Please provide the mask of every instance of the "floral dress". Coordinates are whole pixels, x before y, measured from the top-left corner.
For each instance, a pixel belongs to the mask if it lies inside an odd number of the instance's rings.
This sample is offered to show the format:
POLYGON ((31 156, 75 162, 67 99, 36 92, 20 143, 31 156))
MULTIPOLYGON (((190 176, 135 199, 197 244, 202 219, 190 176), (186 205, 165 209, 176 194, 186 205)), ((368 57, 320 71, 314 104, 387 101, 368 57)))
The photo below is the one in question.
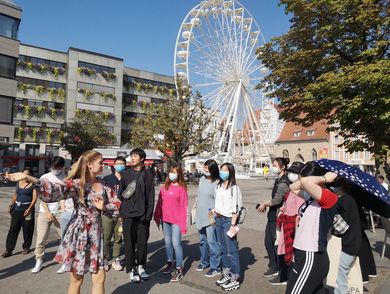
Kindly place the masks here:
POLYGON ((108 262, 103 256, 103 235, 101 215, 102 212, 95 207, 93 203, 93 198, 97 196, 103 197, 105 205, 105 209, 104 214, 115 217, 119 216, 120 201, 114 196, 115 192, 106 186, 103 186, 103 192, 98 193, 93 190, 90 184, 85 184, 84 189, 84 205, 79 198, 79 180, 71 180, 67 181, 62 184, 52 183, 46 180, 40 181, 38 193, 40 199, 45 202, 55 202, 67 199, 72 198, 74 203, 74 211, 70 221, 67 226, 60 245, 54 260, 66 266, 66 271, 72 272, 79 275, 83 275, 89 272, 96 273, 101 269, 108 270, 108 262))

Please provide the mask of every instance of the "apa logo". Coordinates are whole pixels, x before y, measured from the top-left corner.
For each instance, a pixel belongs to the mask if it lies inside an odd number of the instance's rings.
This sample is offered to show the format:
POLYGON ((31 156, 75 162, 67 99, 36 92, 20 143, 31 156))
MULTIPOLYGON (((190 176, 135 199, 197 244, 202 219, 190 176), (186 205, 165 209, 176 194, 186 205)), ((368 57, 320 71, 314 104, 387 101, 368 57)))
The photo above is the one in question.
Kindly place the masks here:
POLYGON ((350 287, 347 292, 347 294, 357 293, 361 293, 359 289, 360 288, 350 287))

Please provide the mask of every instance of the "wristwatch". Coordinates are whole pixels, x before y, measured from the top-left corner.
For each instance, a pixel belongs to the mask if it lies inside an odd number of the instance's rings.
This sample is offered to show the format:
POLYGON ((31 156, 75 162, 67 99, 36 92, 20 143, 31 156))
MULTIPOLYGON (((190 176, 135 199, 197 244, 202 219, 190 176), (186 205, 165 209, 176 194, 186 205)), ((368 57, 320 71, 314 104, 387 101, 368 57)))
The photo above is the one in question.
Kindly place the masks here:
POLYGON ((237 226, 235 224, 231 224, 232 228, 233 227, 237 226))

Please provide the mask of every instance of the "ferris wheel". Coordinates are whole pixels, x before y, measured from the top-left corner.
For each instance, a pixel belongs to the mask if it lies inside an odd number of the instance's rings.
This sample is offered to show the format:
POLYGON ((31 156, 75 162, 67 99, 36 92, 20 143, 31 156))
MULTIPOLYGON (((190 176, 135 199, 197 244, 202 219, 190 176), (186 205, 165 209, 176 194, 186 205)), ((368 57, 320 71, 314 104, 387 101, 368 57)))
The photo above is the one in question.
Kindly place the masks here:
POLYGON ((189 85, 193 91, 199 91, 204 101, 216 119, 218 131, 215 140, 215 150, 222 161, 244 162, 249 160, 252 166, 254 161, 269 161, 269 156, 261 130, 257 110, 261 108, 266 98, 260 90, 256 90, 255 86, 261 81, 268 70, 257 58, 256 49, 265 43, 264 38, 256 21, 245 7, 238 1, 209 0, 201 2, 189 11, 183 21, 177 36, 174 59, 174 67, 175 77, 180 80, 180 85, 189 85))

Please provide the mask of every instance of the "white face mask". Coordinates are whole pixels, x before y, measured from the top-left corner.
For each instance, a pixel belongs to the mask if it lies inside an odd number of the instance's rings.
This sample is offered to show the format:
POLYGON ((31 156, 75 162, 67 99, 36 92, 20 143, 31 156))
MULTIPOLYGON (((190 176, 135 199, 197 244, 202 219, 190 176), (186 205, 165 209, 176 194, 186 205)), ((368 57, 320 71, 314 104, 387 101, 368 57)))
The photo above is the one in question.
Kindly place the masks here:
POLYGON ((297 181, 299 176, 297 175, 299 174, 293 173, 288 173, 288 178, 291 183, 292 181, 292 183, 297 181))
POLYGON ((56 176, 60 175, 64 172, 63 171, 62 169, 58 170, 52 169, 51 172, 53 174, 56 176))

